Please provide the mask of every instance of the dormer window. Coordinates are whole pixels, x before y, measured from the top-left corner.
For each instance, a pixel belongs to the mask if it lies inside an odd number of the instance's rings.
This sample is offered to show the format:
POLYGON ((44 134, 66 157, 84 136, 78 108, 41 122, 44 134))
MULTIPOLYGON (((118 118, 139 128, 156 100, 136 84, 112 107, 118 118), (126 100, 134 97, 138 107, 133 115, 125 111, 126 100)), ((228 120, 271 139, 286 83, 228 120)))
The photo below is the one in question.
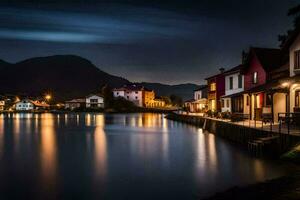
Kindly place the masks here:
POLYGON ((258 74, 259 73, 255 72, 253 74, 253 84, 257 84, 258 80, 258 74))
POLYGON ((299 70, 300 70, 300 50, 298 50, 294 52, 294 69, 299 70))

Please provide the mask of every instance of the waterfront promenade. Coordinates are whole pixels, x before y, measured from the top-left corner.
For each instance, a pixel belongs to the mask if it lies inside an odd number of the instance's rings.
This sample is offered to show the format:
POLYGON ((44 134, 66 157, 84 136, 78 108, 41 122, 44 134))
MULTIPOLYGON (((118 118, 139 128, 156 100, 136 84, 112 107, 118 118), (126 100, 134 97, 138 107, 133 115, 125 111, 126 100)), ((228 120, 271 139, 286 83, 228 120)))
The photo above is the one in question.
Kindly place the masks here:
POLYGON ((281 124, 278 122, 273 123, 267 122, 266 123, 261 121, 255 120, 251 120, 247 119, 240 121, 234 122, 229 119, 216 118, 204 116, 204 114, 202 113, 193 113, 181 112, 179 113, 175 113, 185 116, 195 116, 213 120, 220 121, 245 127, 267 131, 274 133, 283 134, 288 134, 300 137, 300 127, 295 126, 291 125, 288 128, 288 125, 283 123, 281 124))

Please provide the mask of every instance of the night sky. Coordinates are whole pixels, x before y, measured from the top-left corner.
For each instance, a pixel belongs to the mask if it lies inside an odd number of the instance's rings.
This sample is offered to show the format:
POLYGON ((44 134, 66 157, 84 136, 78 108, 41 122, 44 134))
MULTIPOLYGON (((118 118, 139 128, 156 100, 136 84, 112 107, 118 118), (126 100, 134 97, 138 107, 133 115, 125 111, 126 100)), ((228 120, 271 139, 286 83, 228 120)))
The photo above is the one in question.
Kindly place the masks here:
POLYGON ((223 0, 203 0, 193 1, 189 0, 149 1, 136 0, 112 1, 49 1, 45 3, 36 0, 31 2, 17 1, 1 1, 0 12, 0 58, 10 62, 16 62, 32 57, 62 54, 75 54, 86 58, 90 60, 101 69, 109 73, 127 78, 131 81, 138 81, 159 82, 172 84, 192 82, 197 84, 202 83, 204 78, 215 73, 220 67, 229 68, 233 67, 241 62, 241 52, 250 46, 273 47, 278 47, 277 36, 292 27, 292 20, 286 16, 287 10, 297 4, 298 0, 223 0))

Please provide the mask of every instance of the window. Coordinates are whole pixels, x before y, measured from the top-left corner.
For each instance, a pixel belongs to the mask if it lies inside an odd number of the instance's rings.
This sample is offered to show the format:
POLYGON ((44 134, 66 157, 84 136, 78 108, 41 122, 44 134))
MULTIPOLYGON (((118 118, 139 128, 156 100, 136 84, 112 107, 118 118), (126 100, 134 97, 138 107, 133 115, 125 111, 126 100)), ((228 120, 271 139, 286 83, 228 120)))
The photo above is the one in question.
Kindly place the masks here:
POLYGON ((119 92, 117 92, 117 95, 119 95, 119 92))
POLYGON ((222 99, 221 102, 221 107, 224 107, 224 99, 222 99))
POLYGON ((136 99, 138 99, 137 95, 135 98, 136 99))
POLYGON ((232 90, 233 88, 233 77, 230 77, 229 80, 229 89, 232 90))
POLYGON ((138 94, 138 91, 135 91, 135 94, 138 94))
POLYGON ((98 99, 90 99, 90 103, 98 103, 98 99))
POLYGON ((272 104, 272 95, 271 94, 267 94, 266 97, 266 106, 271 106, 272 104))
POLYGON ((238 78, 238 88, 242 88, 243 82, 243 80, 242 75, 239 75, 238 78))
POLYGON ((298 51, 295 51, 294 56, 294 69, 300 69, 300 50, 296 50, 298 51))
POLYGON ((199 93, 198 95, 198 99, 201 99, 201 95, 199 93))
POLYGON ((210 86, 210 91, 216 91, 216 83, 211 83, 210 86))
POLYGON ((253 74, 253 82, 255 85, 258 81, 258 74, 259 73, 255 72, 253 74))
POLYGON ((230 100, 228 98, 226 101, 226 107, 229 108, 230 106, 230 100))

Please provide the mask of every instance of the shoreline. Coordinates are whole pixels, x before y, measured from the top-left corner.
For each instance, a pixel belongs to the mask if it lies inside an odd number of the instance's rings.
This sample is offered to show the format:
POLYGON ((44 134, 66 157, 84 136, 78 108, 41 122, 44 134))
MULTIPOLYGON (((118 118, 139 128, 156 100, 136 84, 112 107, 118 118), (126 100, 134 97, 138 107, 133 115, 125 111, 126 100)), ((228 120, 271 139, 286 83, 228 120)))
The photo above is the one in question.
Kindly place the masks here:
POLYGON ((13 113, 11 114, 20 113, 39 114, 46 113, 60 114, 64 114, 83 113, 97 113, 112 114, 116 114, 143 113, 160 113, 164 114, 169 113, 174 111, 175 110, 161 109, 156 109, 150 108, 152 109, 146 108, 137 108, 139 109, 129 110, 117 110, 119 111, 113 110, 92 110, 94 109, 86 110, 77 110, 73 111, 69 110, 44 110, 26 111, 0 111, 0 114, 8 114, 13 113))
POLYGON ((300 198, 300 172, 299 170, 294 173, 277 178, 265 181, 265 182, 258 183, 242 187, 233 187, 223 192, 219 192, 210 197, 202 199, 205 200, 214 200, 241 199, 246 200, 261 199, 284 200, 295 200, 300 198))

